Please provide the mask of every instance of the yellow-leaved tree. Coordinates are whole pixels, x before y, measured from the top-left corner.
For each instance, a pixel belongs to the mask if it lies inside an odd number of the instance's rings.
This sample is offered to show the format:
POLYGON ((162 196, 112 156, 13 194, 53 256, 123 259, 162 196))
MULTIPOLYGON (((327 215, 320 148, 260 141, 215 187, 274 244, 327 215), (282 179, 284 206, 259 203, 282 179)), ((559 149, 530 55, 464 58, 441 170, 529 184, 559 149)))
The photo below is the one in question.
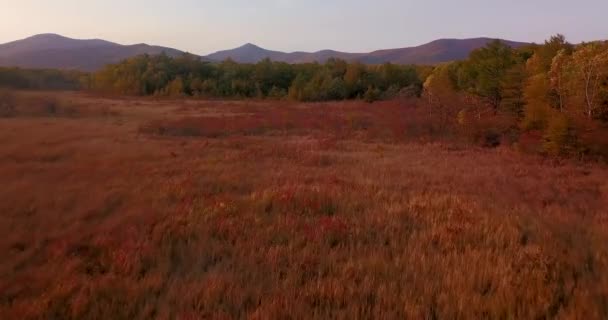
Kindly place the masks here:
POLYGON ((579 107, 580 111, 590 119, 606 111, 601 109, 607 107, 602 103, 603 93, 608 92, 608 86, 607 82, 608 76, 608 44, 599 42, 593 42, 581 46, 573 53, 572 60, 572 70, 571 85, 574 93, 575 105, 579 107))
POLYGON ((566 49, 561 49, 553 59, 549 73, 550 87, 555 96, 557 106, 560 112, 566 113, 573 91, 570 81, 572 78, 572 57, 566 49))
POLYGON ((440 123, 445 124, 458 113, 458 109, 460 104, 460 97, 450 76, 450 64, 444 64, 436 67, 430 76, 428 76, 423 86, 424 90, 423 94, 427 101, 428 111, 431 118, 438 119, 440 123))
POLYGON ((528 60, 526 67, 527 71, 530 75, 526 82, 523 93, 526 104, 524 110, 524 117, 521 124, 522 128, 526 130, 544 130, 547 125, 551 111, 551 106, 549 98, 550 83, 546 74, 542 72, 540 67, 542 63, 542 59, 538 54, 534 54, 534 56, 528 60))

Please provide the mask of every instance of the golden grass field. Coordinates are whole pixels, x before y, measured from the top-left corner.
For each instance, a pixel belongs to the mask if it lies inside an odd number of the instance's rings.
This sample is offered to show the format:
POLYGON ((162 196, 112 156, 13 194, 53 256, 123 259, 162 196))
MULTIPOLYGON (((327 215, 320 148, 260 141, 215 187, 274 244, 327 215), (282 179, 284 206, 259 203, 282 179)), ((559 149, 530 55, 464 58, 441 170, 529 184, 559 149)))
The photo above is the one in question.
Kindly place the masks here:
POLYGON ((224 101, 164 100, 101 97, 76 93, 17 93, 22 106, 0 121, 0 319, 549 319, 608 319, 608 171, 606 165, 549 159, 519 153, 507 147, 487 149, 423 138, 423 129, 416 121, 417 109, 408 102, 345 102, 310 104, 275 101, 224 101))

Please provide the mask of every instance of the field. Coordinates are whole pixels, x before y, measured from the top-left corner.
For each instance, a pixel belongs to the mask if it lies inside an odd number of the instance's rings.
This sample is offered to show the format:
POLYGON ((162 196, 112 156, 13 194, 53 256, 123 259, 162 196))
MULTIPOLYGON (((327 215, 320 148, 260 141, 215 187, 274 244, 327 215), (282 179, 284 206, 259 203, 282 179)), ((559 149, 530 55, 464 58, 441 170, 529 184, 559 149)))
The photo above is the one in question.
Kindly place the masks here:
POLYGON ((492 149, 471 146, 436 137, 419 121, 424 113, 410 101, 373 103, 349 102, 307 104, 278 101, 231 101, 165 100, 101 97, 76 93, 18 93, 23 105, 0 120, 0 319, 328 319, 483 319, 608 319, 608 171, 606 165, 550 159, 522 154, 506 146, 492 149))

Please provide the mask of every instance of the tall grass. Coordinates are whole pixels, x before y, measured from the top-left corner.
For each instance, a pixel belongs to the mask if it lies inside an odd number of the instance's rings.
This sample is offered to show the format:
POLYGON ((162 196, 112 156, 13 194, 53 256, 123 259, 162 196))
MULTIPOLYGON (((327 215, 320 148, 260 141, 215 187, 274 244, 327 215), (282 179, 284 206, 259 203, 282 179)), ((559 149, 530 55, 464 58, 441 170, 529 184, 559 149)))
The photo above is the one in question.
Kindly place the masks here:
POLYGON ((281 102, 206 102, 176 115, 176 107, 158 101, 135 106, 132 101, 89 99, 87 105, 124 104, 122 125, 94 118, 58 119, 49 125, 45 118, 4 119, 0 133, 0 253, 0 319, 236 319, 363 319, 479 319, 604 319, 608 317, 608 171, 602 164, 553 161, 518 153, 508 148, 480 148, 441 142, 428 142, 428 126, 418 127, 418 108, 390 103, 377 104, 339 103, 283 106, 281 102), (197 134, 179 132, 185 126, 197 134))

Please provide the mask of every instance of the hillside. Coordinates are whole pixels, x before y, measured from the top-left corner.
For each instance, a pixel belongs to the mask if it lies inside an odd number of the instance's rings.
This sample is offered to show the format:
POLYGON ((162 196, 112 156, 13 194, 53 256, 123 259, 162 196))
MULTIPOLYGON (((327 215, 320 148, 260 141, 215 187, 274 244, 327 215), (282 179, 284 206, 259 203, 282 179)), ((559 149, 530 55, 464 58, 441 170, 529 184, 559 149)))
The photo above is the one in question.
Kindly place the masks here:
MULTIPOLYGON (((414 47, 374 51, 368 54, 363 55, 360 59, 361 62, 370 63, 382 63, 387 62, 405 64, 431 64, 466 59, 473 50, 486 46, 490 42, 496 40, 491 38, 475 38, 471 39, 441 39, 420 46, 414 47)), ((501 41, 514 48, 521 47, 529 43, 518 42, 500 39, 501 41)))
POLYGON ((98 39, 85 40, 73 39, 54 34, 42 34, 0 45, 0 66, 31 68, 46 68, 73 69, 85 71, 94 71, 108 64, 118 62, 127 58, 142 54, 159 54, 163 52, 168 55, 173 56, 182 55, 183 51, 165 47, 144 44, 124 45, 98 39))

